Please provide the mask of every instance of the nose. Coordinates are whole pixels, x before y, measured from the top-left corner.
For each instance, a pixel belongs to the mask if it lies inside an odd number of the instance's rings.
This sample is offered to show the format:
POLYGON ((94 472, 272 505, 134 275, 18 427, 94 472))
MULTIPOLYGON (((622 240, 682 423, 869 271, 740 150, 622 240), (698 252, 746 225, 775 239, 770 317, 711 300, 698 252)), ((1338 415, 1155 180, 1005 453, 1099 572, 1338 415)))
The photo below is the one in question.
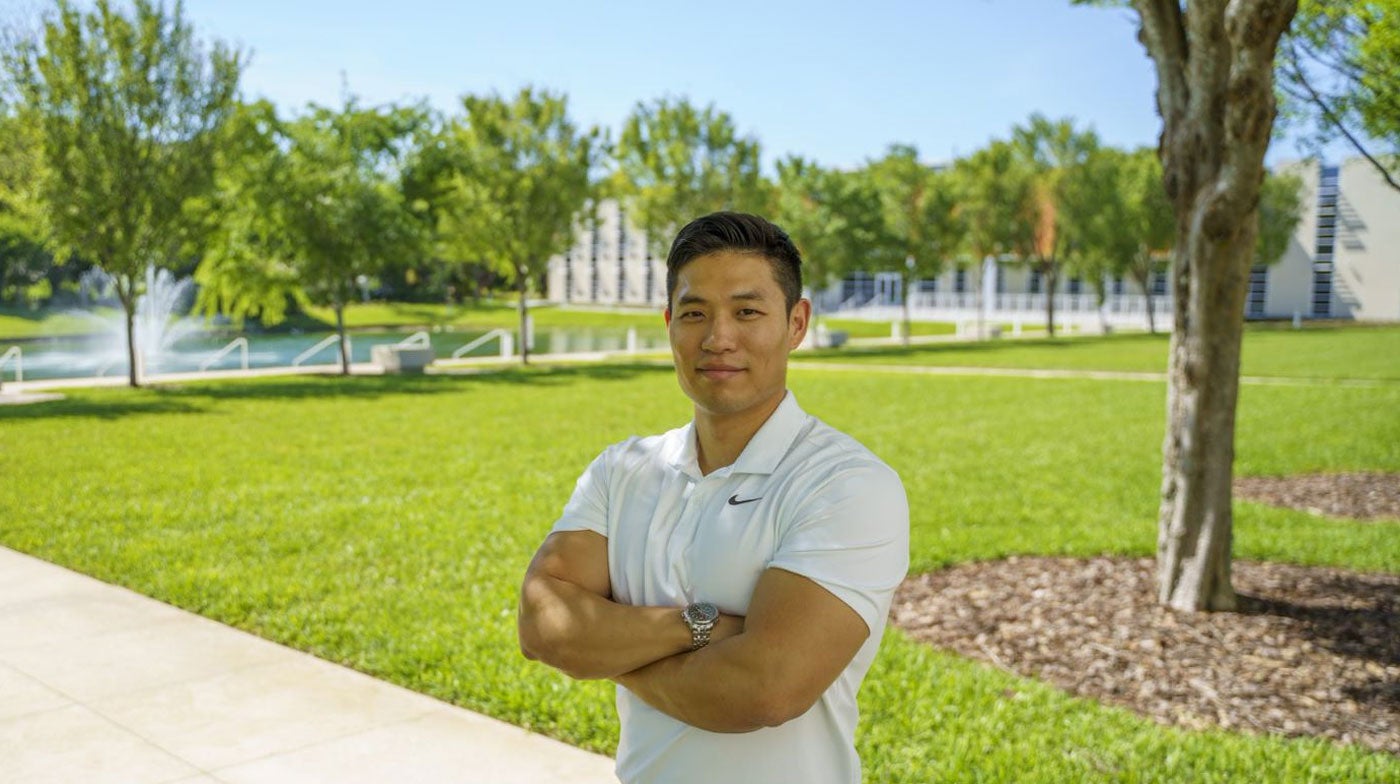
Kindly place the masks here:
POLYGON ((735 325, 733 320, 723 314, 719 314, 709 321, 708 328, 700 347, 704 351, 710 353, 722 353, 733 350, 735 345, 735 325))

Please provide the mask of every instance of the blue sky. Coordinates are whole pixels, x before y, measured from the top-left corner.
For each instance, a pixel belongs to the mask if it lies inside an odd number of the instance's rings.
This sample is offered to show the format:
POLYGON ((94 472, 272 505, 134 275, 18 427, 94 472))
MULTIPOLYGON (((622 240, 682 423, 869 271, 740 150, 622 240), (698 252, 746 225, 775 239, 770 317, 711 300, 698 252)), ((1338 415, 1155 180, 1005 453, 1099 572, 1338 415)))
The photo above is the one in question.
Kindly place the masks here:
POLYGON ((729 2, 430 2, 426 0, 186 0, 186 11, 203 37, 218 37, 252 51, 244 89, 292 110, 309 102, 338 103, 343 72, 351 90, 370 103, 427 97, 436 108, 452 109, 463 92, 515 91, 527 83, 567 93, 575 120, 617 129, 636 102, 674 94, 729 111, 740 129, 761 139, 767 163, 791 151, 840 168, 857 166, 895 142, 914 143, 929 162, 968 154, 1036 111, 1093 126, 1108 143, 1121 146, 1155 144, 1154 76, 1127 11, 1072 7, 1067 0, 961 0, 838 2, 729 2))
MULTIPOLYGON (((617 129, 635 103, 669 95, 712 104, 732 114, 741 131, 761 139, 766 164, 787 153, 801 154, 833 167, 854 168, 895 142, 915 144, 929 163, 967 155, 1036 112, 1074 119, 1114 146, 1155 145, 1160 123, 1155 111, 1153 67, 1136 38, 1135 16, 1127 10, 1076 7, 1067 0, 792 1, 602 2, 439 0, 186 0, 186 10, 201 37, 233 42, 252 53, 243 81, 246 95, 268 97, 288 111, 312 102, 334 105, 340 101, 343 81, 368 104, 426 98, 437 108, 452 111, 462 93, 495 91, 510 94, 527 83, 567 93, 575 121, 617 129)), ((39 0, 0 0, 0 7, 36 7, 39 0)), ((1270 157, 1296 157, 1291 145, 1279 145, 1270 157)))

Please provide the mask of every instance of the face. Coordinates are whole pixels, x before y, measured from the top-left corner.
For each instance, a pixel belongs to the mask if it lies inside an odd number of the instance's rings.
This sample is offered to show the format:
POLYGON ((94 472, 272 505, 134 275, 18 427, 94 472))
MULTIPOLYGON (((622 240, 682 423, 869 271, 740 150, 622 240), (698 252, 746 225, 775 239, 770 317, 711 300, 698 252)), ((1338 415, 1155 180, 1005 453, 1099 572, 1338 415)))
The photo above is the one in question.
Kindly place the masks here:
POLYGON ((721 417, 750 415, 766 417, 776 407, 785 391, 786 362, 789 352, 800 344, 806 332, 811 304, 803 299, 788 314, 782 290, 774 277, 770 262, 757 254, 723 251, 695 258, 680 269, 666 319, 680 386, 696 405, 697 413, 721 417))

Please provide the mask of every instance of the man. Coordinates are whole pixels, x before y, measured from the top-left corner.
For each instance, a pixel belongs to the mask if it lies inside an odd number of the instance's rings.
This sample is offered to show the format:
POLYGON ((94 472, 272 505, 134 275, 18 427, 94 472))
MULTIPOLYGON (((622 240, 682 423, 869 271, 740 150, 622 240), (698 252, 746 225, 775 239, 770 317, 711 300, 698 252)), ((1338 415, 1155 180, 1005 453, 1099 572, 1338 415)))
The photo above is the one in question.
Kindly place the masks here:
POLYGON ((582 475, 565 510, 527 569, 519 612, 521 651, 576 678, 607 678, 616 682, 621 734, 616 771, 623 782, 859 782, 861 766, 854 747, 857 690, 877 651, 892 595, 908 566, 908 508, 899 476, 856 441, 804 413, 786 387, 787 358, 805 337, 812 305, 801 297, 800 256, 785 232, 759 216, 716 212, 682 228, 668 253, 666 321, 680 387, 695 405, 691 424, 659 436, 629 439, 605 450, 582 475))

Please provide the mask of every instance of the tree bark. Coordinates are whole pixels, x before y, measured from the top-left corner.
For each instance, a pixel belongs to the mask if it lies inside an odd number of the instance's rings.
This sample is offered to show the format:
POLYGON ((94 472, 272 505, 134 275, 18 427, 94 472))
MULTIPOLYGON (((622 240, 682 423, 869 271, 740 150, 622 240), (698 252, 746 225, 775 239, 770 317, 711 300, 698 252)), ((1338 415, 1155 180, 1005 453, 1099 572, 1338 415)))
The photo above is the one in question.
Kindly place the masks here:
POLYGON ((1043 263, 1042 268, 1042 280, 1045 287, 1047 303, 1046 307, 1047 329, 1048 338, 1055 338, 1054 314, 1055 310, 1054 306, 1056 289, 1058 282, 1058 273, 1055 263, 1043 263))
POLYGON ((339 339, 339 349, 342 371, 342 375, 351 375, 350 362, 350 354, 344 320, 344 303, 337 299, 334 303, 334 310, 336 317, 336 326, 339 339))
POLYGON ((1140 37, 1158 68, 1158 106, 1164 125, 1159 148, 1167 197, 1174 204, 1177 228, 1171 264, 1174 298, 1157 556, 1159 601, 1181 611, 1233 610, 1237 602, 1231 583, 1232 532, 1231 481, 1244 301, 1256 234, 1259 193, 1264 174, 1263 161, 1274 119, 1273 62, 1279 39, 1296 11, 1296 0, 1194 0, 1184 8, 1179 0, 1134 0, 1142 20, 1140 37))
POLYGON ((135 316, 136 298, 135 283, 127 276, 123 275, 116 278, 116 289, 124 311, 126 330, 128 361, 128 379, 130 387, 138 389, 141 385, 141 372, 136 346, 134 314, 135 316))
POLYGON ((528 291, 528 274, 526 268, 522 265, 517 274, 518 309, 520 324, 520 351, 523 365, 528 365, 530 351, 529 340, 527 295, 528 291))
POLYGON ((1144 294, 1147 308, 1146 312, 1149 329, 1149 333, 1155 335, 1155 298, 1151 288, 1151 263, 1149 259, 1145 268, 1139 269, 1135 264, 1130 268, 1134 279, 1139 285, 1144 294))

